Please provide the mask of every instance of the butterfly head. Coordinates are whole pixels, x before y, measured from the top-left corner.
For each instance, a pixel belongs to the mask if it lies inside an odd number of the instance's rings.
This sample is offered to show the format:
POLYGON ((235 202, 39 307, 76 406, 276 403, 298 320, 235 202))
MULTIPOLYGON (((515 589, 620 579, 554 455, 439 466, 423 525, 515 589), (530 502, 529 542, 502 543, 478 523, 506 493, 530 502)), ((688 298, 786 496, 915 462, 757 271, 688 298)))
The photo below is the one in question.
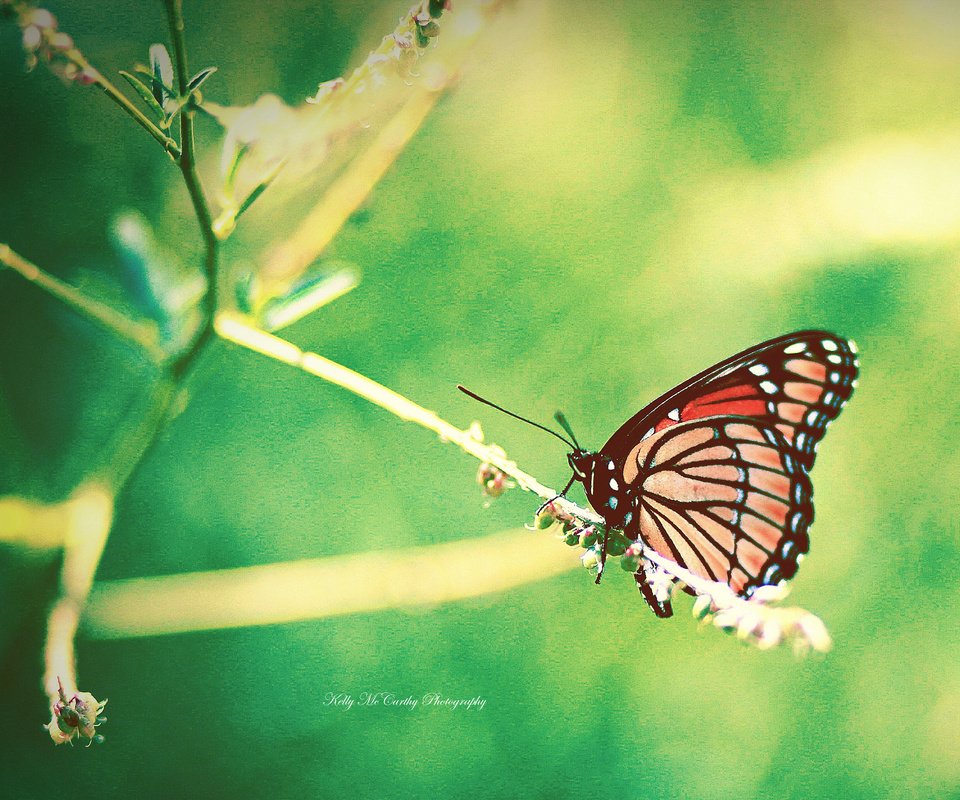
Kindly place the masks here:
POLYGON ((591 474, 595 468, 598 454, 578 448, 568 454, 567 458, 574 475, 574 479, 583 483, 587 483, 591 474))

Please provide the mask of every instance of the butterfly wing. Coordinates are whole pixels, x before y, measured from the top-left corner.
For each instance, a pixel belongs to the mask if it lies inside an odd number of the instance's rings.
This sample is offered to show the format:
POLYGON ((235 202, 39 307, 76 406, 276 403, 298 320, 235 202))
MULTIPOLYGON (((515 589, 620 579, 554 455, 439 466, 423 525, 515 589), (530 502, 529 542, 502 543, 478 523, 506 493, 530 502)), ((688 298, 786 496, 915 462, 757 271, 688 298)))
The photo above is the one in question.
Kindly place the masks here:
POLYGON ((735 355, 705 370, 652 402, 621 426, 601 450, 603 454, 620 463, 638 442, 678 423, 722 415, 744 416, 775 427, 795 450, 800 464, 808 471, 813 465, 817 444, 831 421, 835 419, 855 388, 858 365, 855 344, 829 333, 813 330, 791 334, 764 342, 735 355))
POLYGON ((812 486, 793 448, 778 428, 749 418, 728 415, 695 420, 671 426, 638 443, 627 455, 622 478, 633 487, 631 503, 636 510, 626 535, 641 538, 648 546, 705 579, 728 583, 738 594, 749 595, 755 587, 791 578, 797 570, 799 557, 809 549, 807 530, 813 519, 812 486))

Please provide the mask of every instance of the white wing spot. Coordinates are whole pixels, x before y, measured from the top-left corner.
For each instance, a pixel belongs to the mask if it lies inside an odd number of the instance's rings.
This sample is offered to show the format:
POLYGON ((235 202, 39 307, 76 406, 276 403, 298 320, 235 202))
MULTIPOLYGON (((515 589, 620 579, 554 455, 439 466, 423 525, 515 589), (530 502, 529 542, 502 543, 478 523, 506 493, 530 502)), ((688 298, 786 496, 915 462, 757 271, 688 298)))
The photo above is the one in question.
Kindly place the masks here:
POLYGON ((840 377, 839 373, 834 372, 829 375, 829 379, 830 383, 838 383, 840 379, 840 377))
POLYGON ((798 449, 803 450, 806 442, 806 437, 805 433, 801 432, 796 435, 795 444, 798 449))
POLYGON ((789 354, 795 354, 803 352, 806 348, 806 344, 803 342, 797 342, 784 348, 784 353, 789 354))
POLYGON ((766 394, 776 394, 777 390, 777 385, 770 381, 763 381, 760 383, 760 387, 766 394))
POLYGON ((769 368, 765 365, 759 363, 749 367, 749 371, 756 376, 761 376, 765 375, 769 373, 769 368))
POLYGON ((831 354, 827 356, 827 360, 832 363, 837 364, 842 363, 842 357, 836 354, 831 354))
POLYGON ((851 339, 847 343, 851 351, 855 354, 859 352, 858 346, 856 345, 855 341, 851 339))
POLYGON ((607 469, 612 471, 615 467, 614 462, 610 460, 607 465, 607 469))
POLYGON ((812 410, 807 414, 806 419, 807 425, 812 426, 816 426, 818 422, 819 416, 816 410, 812 410))
POLYGON ((609 483, 611 489, 615 491, 619 490, 619 486, 615 478, 611 478, 610 482, 609 483))
POLYGON ((857 378, 851 381, 851 389, 855 389, 859 386, 857 378))
POLYGON ((823 397, 821 402, 825 405, 831 405, 836 395, 832 392, 826 392, 823 397))
POLYGON ((837 343, 833 341, 828 339, 821 340, 821 344, 825 350, 831 351, 836 351, 838 348, 837 343))
POLYGON ((641 438, 641 440, 643 440, 650 437, 654 432, 654 428, 650 428, 641 438))
POLYGON ((679 409, 674 408, 670 411, 667 416, 670 420, 679 421, 680 419, 680 414, 679 409))

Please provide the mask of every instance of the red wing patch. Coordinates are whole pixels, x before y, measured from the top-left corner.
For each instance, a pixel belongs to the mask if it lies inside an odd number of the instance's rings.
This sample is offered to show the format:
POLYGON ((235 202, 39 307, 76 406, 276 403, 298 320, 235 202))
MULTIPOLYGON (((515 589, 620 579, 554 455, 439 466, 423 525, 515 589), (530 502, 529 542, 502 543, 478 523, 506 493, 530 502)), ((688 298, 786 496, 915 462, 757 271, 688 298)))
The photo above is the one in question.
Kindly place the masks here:
POLYGON ((618 430, 601 451, 615 460, 626 456, 639 442, 680 423, 718 416, 740 416, 775 427, 795 450, 800 464, 808 471, 813 465, 817 446, 830 422, 835 419, 855 388, 858 365, 854 343, 821 331, 808 331, 763 343, 706 370, 650 404, 618 430))

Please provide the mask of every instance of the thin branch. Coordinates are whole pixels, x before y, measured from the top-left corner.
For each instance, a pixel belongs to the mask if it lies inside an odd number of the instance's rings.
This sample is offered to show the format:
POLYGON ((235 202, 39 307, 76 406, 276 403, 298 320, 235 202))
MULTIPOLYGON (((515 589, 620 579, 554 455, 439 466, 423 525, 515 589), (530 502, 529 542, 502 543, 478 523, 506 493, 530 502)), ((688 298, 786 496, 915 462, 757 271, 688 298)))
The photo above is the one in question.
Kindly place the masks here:
MULTIPOLYGON (((178 162, 190 194, 207 246, 205 264, 208 283, 204 298, 205 324, 200 334, 186 353, 174 363, 153 389, 147 411, 140 419, 135 432, 120 431, 114 451, 103 477, 109 489, 111 500, 127 482, 156 442, 168 419, 190 368, 195 363, 212 335, 215 304, 217 241, 211 229, 212 222, 196 169, 191 109, 187 108, 180 115, 183 152, 178 162)), ((61 595, 50 614, 46 654, 48 669, 45 684, 49 692, 57 675, 50 672, 51 668, 62 669, 72 658, 72 641, 110 530, 111 517, 106 515, 93 533, 81 541, 82 547, 71 548, 68 536, 64 562, 61 572, 61 595)), ((186 57, 183 36, 183 23, 180 0, 168 0, 167 7, 176 56, 177 78, 181 96, 187 94, 186 57)))
POLYGON ((76 669, 73 644, 82 611, 86 602, 112 523, 114 494, 108 487, 94 481, 80 486, 71 499, 71 511, 64 537, 64 561, 61 571, 60 594, 49 614, 44 651, 45 667, 43 682, 45 691, 50 699, 51 711, 60 698, 60 683, 69 696, 77 692, 76 669))
POLYGON ((118 494, 156 443, 170 418, 175 407, 180 387, 178 383, 163 375, 152 387, 145 411, 138 418, 133 431, 125 429, 117 431, 115 442, 110 449, 111 453, 109 460, 100 474, 100 479, 118 494))
POLYGON ((423 547, 376 551, 234 569, 99 582, 95 586, 85 618, 85 630, 96 639, 115 639, 295 622, 344 615, 451 602, 502 591, 558 575, 580 566, 569 550, 526 531, 506 531, 482 537, 423 547))
MULTIPOLYGON (((61 728, 65 718, 77 720, 77 707, 82 707, 94 715, 86 729, 92 740, 98 704, 91 705, 92 696, 77 691, 74 639, 111 527, 114 497, 131 477, 160 435, 190 370, 212 337, 217 285, 217 240, 212 229, 212 220, 197 170, 193 125, 194 110, 189 105, 180 113, 181 149, 174 147, 164 133, 159 140, 178 161, 206 244, 204 264, 207 286, 203 299, 204 325, 190 348, 165 370, 162 378, 154 388, 147 413, 142 416, 134 433, 119 430, 114 452, 100 480, 83 485, 82 513, 69 515, 69 527, 65 532, 59 596, 49 613, 44 654, 44 687, 50 699, 52 718, 47 728, 56 744, 72 738, 61 728)), ((56 19, 47 11, 29 10, 20 3, 21 26, 37 28, 28 38, 44 56, 63 58, 68 68, 65 73, 83 83, 95 83, 157 138, 155 127, 113 85, 93 69, 67 36, 56 31, 56 19)), ((134 324, 112 309, 94 301, 2 246, 0 260, 29 280, 108 329, 148 350, 162 364, 163 355, 141 326, 134 324)), ((176 57, 177 82, 181 98, 189 94, 181 0, 165 0, 176 57)))
POLYGON ((79 290, 44 271, 14 251, 7 244, 0 244, 0 263, 12 269, 28 281, 120 338, 139 346, 153 361, 159 363, 164 360, 165 354, 159 346, 157 331, 155 326, 131 320, 111 307, 89 297, 79 290))
MULTIPOLYGON (((205 249, 204 269, 207 285, 202 301, 204 321, 200 331, 192 345, 177 361, 173 367, 174 376, 181 377, 187 373, 212 336, 214 315, 217 307, 217 264, 219 243, 213 227, 213 219, 197 168, 197 162, 194 134, 194 120, 195 110, 189 102, 179 115, 182 153, 178 161, 201 231, 205 249)), ((174 52, 174 63, 178 93, 182 97, 189 95, 189 79, 182 9, 182 0, 164 0, 174 52)))
POLYGON ((50 504, 19 496, 11 495, 0 497, 0 543, 38 550, 49 549, 58 549, 64 547, 69 531, 78 515, 86 512, 81 493, 74 493, 73 496, 62 502, 50 504))
POLYGON ((122 429, 118 431, 115 451, 102 475, 83 484, 66 503, 60 505, 64 519, 63 544, 64 552, 60 575, 60 589, 58 597, 48 615, 44 655, 45 669, 43 683, 55 718, 64 695, 70 697, 78 693, 74 641, 112 525, 114 500, 156 441, 164 428, 175 399, 176 385, 164 378, 154 386, 147 412, 140 417, 134 434, 122 429))
MULTIPOLYGON (((216 330, 220 337, 293 366, 344 388, 387 410, 401 419, 413 422, 438 434, 442 440, 451 442, 481 461, 491 464, 511 476, 520 487, 548 499, 556 496, 556 492, 519 469, 515 463, 507 459, 499 447, 485 444, 477 437, 476 429, 462 430, 447 422, 435 414, 382 385, 364 376, 315 353, 303 351, 288 341, 251 326, 242 318, 232 314, 222 313, 217 315, 216 330)), ((573 514, 577 509, 576 505, 562 498, 557 501, 557 506, 573 514)), ((598 523, 602 523, 602 518, 585 511, 598 523)))

